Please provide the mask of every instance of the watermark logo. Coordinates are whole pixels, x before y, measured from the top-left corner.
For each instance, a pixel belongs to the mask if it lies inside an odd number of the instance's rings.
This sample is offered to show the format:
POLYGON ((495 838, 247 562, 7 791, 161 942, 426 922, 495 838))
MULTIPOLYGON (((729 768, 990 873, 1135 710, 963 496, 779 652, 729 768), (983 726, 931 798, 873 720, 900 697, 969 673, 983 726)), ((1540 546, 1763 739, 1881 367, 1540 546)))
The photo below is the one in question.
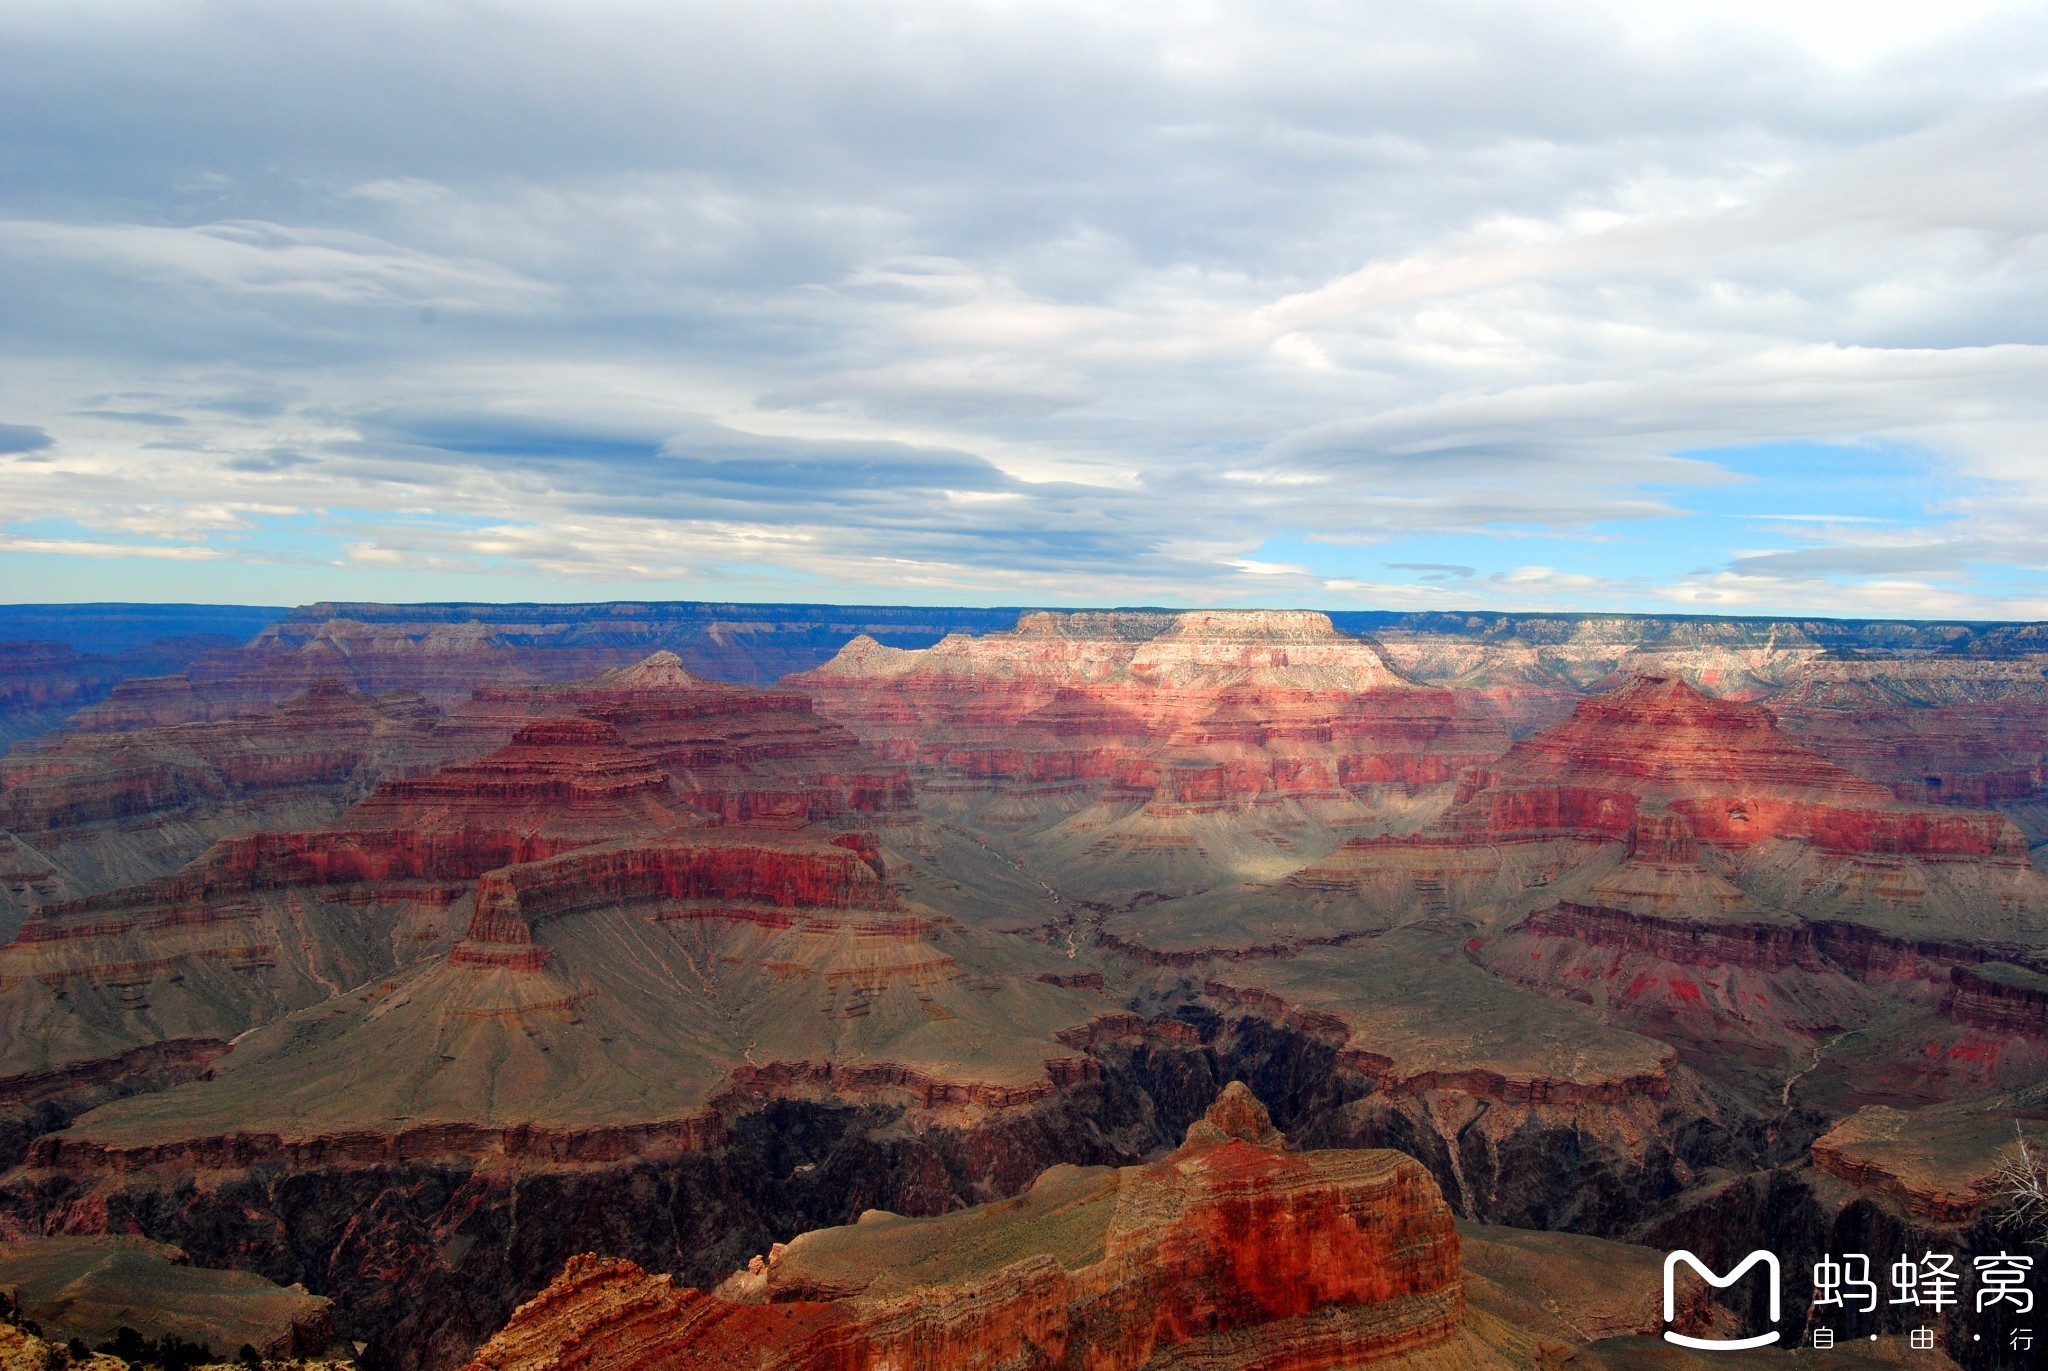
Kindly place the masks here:
MULTIPOLYGON (((1675 1322, 1677 1315, 1675 1280, 1676 1269, 1681 1262, 1689 1266, 1712 1287, 1719 1289, 1731 1286, 1760 1263, 1767 1269, 1770 1321, 1775 1324, 1781 1319, 1781 1274, 1779 1261, 1774 1253, 1764 1250, 1753 1251, 1725 1275, 1718 1275, 1690 1251, 1681 1250, 1668 1254, 1663 1265, 1663 1313, 1666 1324, 1675 1322)), ((1727 1351, 1757 1348, 1776 1342, 1780 1336, 1777 1330, 1741 1339, 1714 1339, 1693 1337, 1668 1329, 1663 1333, 1666 1341, 1696 1350, 1727 1351)))

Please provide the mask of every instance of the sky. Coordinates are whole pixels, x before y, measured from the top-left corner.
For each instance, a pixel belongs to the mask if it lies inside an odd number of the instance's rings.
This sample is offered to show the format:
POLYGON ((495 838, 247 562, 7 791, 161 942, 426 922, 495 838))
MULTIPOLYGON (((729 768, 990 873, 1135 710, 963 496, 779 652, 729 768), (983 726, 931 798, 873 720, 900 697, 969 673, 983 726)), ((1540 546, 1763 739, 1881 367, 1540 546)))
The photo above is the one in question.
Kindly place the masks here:
POLYGON ((1986 3, 1216 3, 658 2, 0 1, 0 602, 720 599, 945 604, 1137 604, 2048 619, 2048 6, 1986 3))

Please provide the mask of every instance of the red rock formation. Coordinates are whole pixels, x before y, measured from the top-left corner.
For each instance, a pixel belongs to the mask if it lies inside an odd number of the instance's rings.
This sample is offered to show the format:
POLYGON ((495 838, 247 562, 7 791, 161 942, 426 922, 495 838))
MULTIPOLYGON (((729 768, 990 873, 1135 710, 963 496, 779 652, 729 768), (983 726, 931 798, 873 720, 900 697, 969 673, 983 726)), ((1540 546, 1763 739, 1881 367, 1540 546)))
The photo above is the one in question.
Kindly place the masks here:
POLYGON ((2024 860, 2025 838, 2001 815, 1908 807, 1896 801, 1887 789, 1836 766, 1781 732, 1768 710, 1710 697, 1674 678, 1644 678, 1578 705, 1571 719, 1519 742, 1497 764, 1462 779, 1446 828, 1498 837, 1563 831, 1624 841, 1634 829, 1637 810, 1653 806, 1684 816, 1699 842, 1740 849, 1771 838, 1788 837, 1837 853, 1908 853, 1924 856, 2024 860))
MULTIPOLYGON (((484 873, 477 886, 474 910, 465 938, 450 952, 454 963, 536 970, 543 962, 533 945, 533 922, 581 910, 649 901, 712 902, 711 908, 677 907, 671 917, 732 919, 793 926, 796 914, 768 912, 807 909, 885 910, 895 906, 895 899, 874 868, 856 852, 840 845, 797 847, 747 842, 710 834, 695 842, 672 841, 657 845, 614 843, 582 847, 548 859, 535 859, 484 873), (764 912, 731 906, 766 905, 764 912)), ((924 929, 916 919, 862 920, 861 928, 881 936, 914 938, 924 929)), ((807 920, 817 931, 836 926, 836 920, 807 920)))
POLYGON ((1466 764, 1493 755, 1505 742, 1498 725, 1463 710, 1452 694, 1421 688, 1388 666, 1371 644, 1336 632, 1321 614, 1211 611, 1196 613, 1025 614, 1011 633, 949 638, 929 650, 900 651, 857 639, 823 668, 786 679, 880 750, 947 775, 1028 788, 1070 786, 1182 808, 1223 806, 1256 796, 1335 797, 1381 784, 1414 787, 1446 783, 1466 764))
POLYGON ((916 811, 908 776, 900 765, 880 762, 844 728, 813 713, 807 697, 782 690, 764 692, 696 679, 672 653, 658 653, 635 665, 563 685, 481 688, 453 717, 453 725, 494 732, 543 715, 573 712, 614 725, 622 742, 669 773, 679 795, 728 823, 783 826, 836 822, 901 823, 914 819, 916 811))
POLYGON ((1943 1004, 1943 1011, 1959 1024, 1997 1034, 2015 1034, 2048 1039, 2048 975, 2000 962, 1975 966, 1957 966, 1952 973, 1952 987, 1943 1004))
POLYGON ((82 893, 165 873, 229 832, 266 828, 311 828, 328 822, 386 778, 426 770, 486 746, 486 742, 441 727, 439 713, 413 695, 364 696, 330 679, 272 711, 213 722, 113 733, 67 733, 19 746, 0 761, 0 825, 42 853, 82 893))
POLYGON ((1955 658, 1824 660, 1807 665, 1789 687, 1769 699, 1787 732, 1854 772, 1886 785, 1901 799, 1921 803, 1991 807, 2022 805, 2040 797, 2048 772, 2048 685, 2039 656, 2013 661, 1981 661, 1955 658))
MULTIPOLYGON (((1517 743, 1497 762, 1465 772, 1440 817, 1416 831, 1354 836, 1281 877, 1163 907, 1112 914, 1106 934, 1142 960, 1186 964, 1216 956, 1274 956, 1423 919, 1468 918, 1490 927, 1567 903, 1645 917, 1639 932, 1655 941, 1655 923, 1751 925, 1751 932, 1714 936, 1770 943, 1766 926, 1858 924, 1876 936, 1981 949, 1951 956, 1937 968, 2028 945, 2048 930, 2048 886, 2025 858, 2025 836, 2001 814, 1904 803, 1785 737, 1760 707, 1710 698, 1677 680, 1645 680, 1581 704, 1572 718, 1517 743)), ((1545 937, 1558 930, 1540 921, 1526 936, 1545 937)), ((1573 978, 1592 973, 1583 962, 1568 969, 1573 978)), ((1872 948, 1880 959, 1910 952, 1872 948)))
POLYGON ((1589 946, 1643 953, 1659 961, 1682 966, 1709 967, 1733 966, 1768 972, 1797 968, 1816 972, 1823 969, 1812 929, 1795 923, 1705 923, 1693 920, 1661 918, 1635 912, 1567 901, 1529 917, 1520 928, 1532 936, 1574 939, 1589 946))
POLYGON ((1289 1153, 1250 1093, 1234 1084, 1167 1161, 1117 1172, 1056 1169, 1021 1199, 934 1220, 881 1219, 803 1236, 714 1295, 678 1286, 627 1263, 580 1257, 477 1355, 471 1370, 725 1367, 741 1358, 761 1370, 1024 1364, 1109 1371, 1146 1366, 1163 1356, 1290 1371, 1360 1364, 1452 1341, 1464 1311, 1456 1233, 1435 1185, 1414 1161, 1386 1152, 1289 1153), (1046 1233, 1046 1219, 1057 1218, 1064 1233, 1046 1233))
MULTIPOLYGON (((180 872, 124 889, 40 906, 0 957, 0 1014, 7 994, 37 986, 81 989, 35 1000, 31 1016, 45 1027, 22 1033, 0 1063, 41 1069, 103 1051, 120 1052, 163 1031, 229 1036, 303 1003, 323 984, 327 993, 453 940, 449 911, 472 884, 500 867, 513 869, 476 887, 470 936, 453 951, 454 965, 538 972, 543 962, 521 914, 557 912, 567 900, 721 899, 744 907, 845 902, 849 908, 876 910, 888 903, 872 838, 778 847, 741 838, 712 843, 687 836, 723 817, 687 804, 653 753, 627 745, 617 724, 572 714, 527 722, 498 752, 424 775, 386 781, 335 827, 229 837, 180 872), (158 1006, 154 1025, 122 1008, 147 998, 158 1006), (207 965, 204 990, 185 971, 207 965), (587 854, 553 867, 546 861, 581 850, 587 854), (189 1004, 190 1020, 165 1006, 189 1004)), ((696 690, 686 681, 651 680, 657 665, 596 687, 605 707, 648 711, 674 688, 708 707, 698 737, 730 737, 733 704, 760 697, 743 689, 696 690)), ((776 735, 790 767, 812 781, 803 746, 824 734, 829 770, 859 751, 844 731, 811 717, 800 700, 781 697, 770 715, 799 724, 776 735)), ((239 762, 246 731, 240 721, 167 730, 215 741, 222 769, 244 779, 274 774, 239 762)), ((329 688, 265 725, 274 728, 344 708, 379 719, 376 703, 329 688)), ((62 744, 34 765, 144 746, 152 735, 134 734, 62 744)), ((312 766, 327 745, 308 727, 313 746, 312 766)))

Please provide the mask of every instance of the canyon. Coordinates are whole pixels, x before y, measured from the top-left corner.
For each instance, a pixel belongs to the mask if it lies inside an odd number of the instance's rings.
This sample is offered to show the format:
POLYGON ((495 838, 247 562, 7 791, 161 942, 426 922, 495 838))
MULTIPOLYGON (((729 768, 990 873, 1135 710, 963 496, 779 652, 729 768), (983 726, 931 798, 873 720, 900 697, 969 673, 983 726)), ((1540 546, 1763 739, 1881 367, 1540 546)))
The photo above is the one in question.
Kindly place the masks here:
MULTIPOLYGON (((8 1244, 154 1242, 187 1269, 300 1290, 367 1367, 710 1365, 736 1345, 783 1365, 1480 1366, 1655 1364, 1661 1250, 1813 1252, 1845 1232, 1992 1251, 2008 1208, 1998 1175, 2048 1121, 2048 881, 2037 867, 2048 634, 2018 626, 1202 610, 992 611, 712 605, 314 606, 90 687, 58 685, 69 643, 10 644, 24 707, 0 772, 0 1229, 8 1244)), ((2011 1365, 1948 1322, 1942 1346, 1969 1368, 2011 1365)), ((1699 1296, 1685 1318, 1734 1328, 1756 1311, 1699 1296)))

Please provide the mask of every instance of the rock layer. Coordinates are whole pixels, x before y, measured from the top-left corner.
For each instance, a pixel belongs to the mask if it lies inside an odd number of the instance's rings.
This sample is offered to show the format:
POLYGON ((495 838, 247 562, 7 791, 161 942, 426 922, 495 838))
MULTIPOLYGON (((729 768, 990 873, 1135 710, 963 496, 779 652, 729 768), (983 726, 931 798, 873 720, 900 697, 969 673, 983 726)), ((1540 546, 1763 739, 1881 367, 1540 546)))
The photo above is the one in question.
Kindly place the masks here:
POLYGON ((711 1295, 649 1276, 628 1263, 580 1257, 476 1356, 474 1371, 551 1367, 722 1368, 737 1358, 767 1368, 1020 1365, 1131 1368, 1185 1363, 1288 1371, 1366 1363, 1451 1341, 1464 1314, 1456 1233, 1427 1173, 1395 1153, 1288 1153, 1250 1093, 1233 1085, 1166 1161, 1120 1171, 1055 1169, 1015 1202, 926 1221, 874 1214, 852 1228, 806 1234, 711 1295))
POLYGON ((330 822, 386 779, 429 770, 503 741, 446 730, 437 712, 414 695, 366 696, 330 679, 272 710, 225 720, 117 733, 62 733, 18 747, 0 761, 0 826, 61 871, 65 893, 85 895, 165 874, 197 855, 213 840, 254 829, 311 828, 330 822))
POLYGON ((822 668, 786 679, 883 755, 912 764, 922 777, 928 805, 1006 838, 1060 871, 1065 889, 1115 904, 1150 895, 1183 893, 1256 873, 1279 874, 1335 844, 1336 830, 1423 805, 1468 766, 1497 754, 1507 741, 1499 722, 1445 691, 1426 689, 1392 669, 1371 643, 1336 632, 1320 613, 1204 612, 1027 613, 1011 632, 971 639, 957 634, 923 651, 899 651, 858 639, 822 668))

